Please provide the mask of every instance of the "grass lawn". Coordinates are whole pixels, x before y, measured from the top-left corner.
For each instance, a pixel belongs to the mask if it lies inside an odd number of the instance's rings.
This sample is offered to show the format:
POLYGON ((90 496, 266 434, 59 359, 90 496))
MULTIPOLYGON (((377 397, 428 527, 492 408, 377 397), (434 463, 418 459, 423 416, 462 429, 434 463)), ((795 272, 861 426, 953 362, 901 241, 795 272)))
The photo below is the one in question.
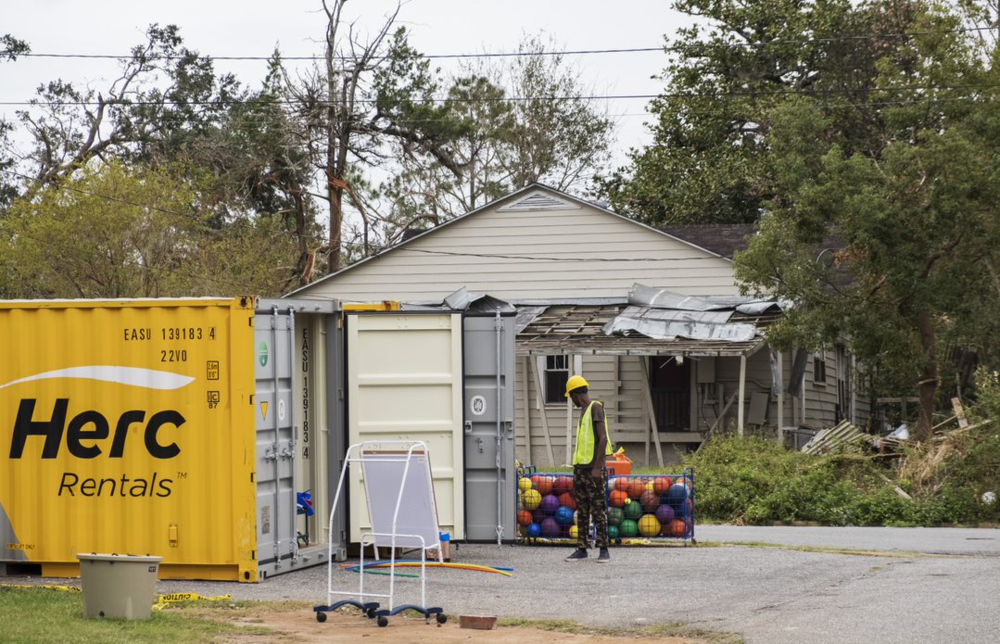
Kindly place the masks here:
POLYGON ((87 619, 83 618, 83 598, 81 594, 42 589, 12 588, 0 587, 0 641, 22 643, 83 643, 182 642, 209 642, 218 637, 234 634, 264 634, 268 631, 257 626, 245 627, 213 620, 202 611, 172 608, 153 612, 151 619, 138 621, 87 619))

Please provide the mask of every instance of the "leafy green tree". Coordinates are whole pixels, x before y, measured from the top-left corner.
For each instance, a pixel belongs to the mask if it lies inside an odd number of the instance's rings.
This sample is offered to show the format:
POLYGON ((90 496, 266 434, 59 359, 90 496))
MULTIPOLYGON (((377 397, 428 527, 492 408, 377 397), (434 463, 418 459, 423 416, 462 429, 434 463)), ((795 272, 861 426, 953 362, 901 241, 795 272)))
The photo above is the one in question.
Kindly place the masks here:
POLYGON ((389 203, 391 222, 386 241, 393 241, 403 229, 412 225, 435 225, 537 181, 565 191, 585 192, 594 175, 601 172, 608 161, 615 123, 594 101, 586 99, 587 92, 578 71, 569 66, 561 55, 551 53, 552 43, 539 35, 526 37, 519 46, 519 52, 551 54, 515 57, 512 63, 483 63, 467 66, 451 83, 447 94, 451 127, 449 145, 453 166, 429 162, 415 150, 402 155, 402 171, 383 185, 383 195, 389 203))
POLYGON ((848 0, 743 2, 739 0, 676 0, 675 9, 700 19, 696 25, 678 32, 677 38, 665 44, 671 61, 663 76, 667 84, 663 95, 651 103, 653 144, 631 152, 629 165, 614 172, 601 186, 615 210, 654 225, 703 223, 751 223, 757 220, 765 203, 774 196, 773 181, 764 157, 769 147, 770 111, 794 95, 814 96, 849 151, 877 148, 883 122, 878 104, 887 97, 878 91, 879 64, 906 53, 900 36, 914 26, 916 3, 900 0, 855 3, 848 0))
POLYGON ((0 280, 7 298, 124 298, 193 295, 280 294, 294 245, 292 236, 274 228, 274 220, 245 217, 222 229, 212 226, 212 211, 206 208, 200 195, 211 190, 190 180, 184 168, 168 167, 152 170, 132 170, 118 162, 90 166, 35 193, 32 199, 18 199, 0 222, 0 264, 4 272, 0 280))
POLYGON ((980 42, 962 31, 962 14, 947 9, 903 2, 912 11, 909 35, 896 45, 892 55, 878 59, 874 87, 878 89, 877 128, 867 135, 868 147, 861 148, 834 123, 839 116, 816 98, 800 97, 771 110, 764 167, 773 184, 763 218, 747 252, 736 255, 736 275, 751 291, 781 296, 797 303, 768 333, 777 346, 819 346, 846 337, 877 378, 877 387, 920 393, 919 438, 929 439, 942 371, 939 345, 957 341, 975 346, 996 348, 994 321, 1000 311, 1000 289, 994 268, 1000 263, 1000 117, 994 57, 981 56, 980 42), (822 246, 831 233, 838 242, 826 250, 822 246))
MULTIPOLYGON (((11 172, 15 166, 15 162, 9 152, 10 145, 8 138, 13 129, 13 125, 0 118, 0 214, 17 194, 17 181, 12 180, 11 172)), ((19 55, 30 52, 28 44, 13 37, 8 34, 0 35, 0 62, 16 60, 19 55)))

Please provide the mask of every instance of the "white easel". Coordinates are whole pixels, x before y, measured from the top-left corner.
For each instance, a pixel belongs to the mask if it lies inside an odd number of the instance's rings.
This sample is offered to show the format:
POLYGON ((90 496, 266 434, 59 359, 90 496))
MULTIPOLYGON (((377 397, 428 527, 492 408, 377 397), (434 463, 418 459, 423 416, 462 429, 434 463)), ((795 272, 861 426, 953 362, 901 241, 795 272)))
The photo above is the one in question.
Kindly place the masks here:
POLYGON ((327 613, 346 605, 356 606, 370 618, 376 618, 379 627, 388 625, 388 618, 406 610, 420 612, 428 621, 433 614, 439 624, 448 620, 440 607, 428 608, 426 604, 426 556, 429 549, 441 550, 440 537, 428 448, 423 441, 369 441, 353 445, 348 449, 330 514, 327 604, 313 607, 318 622, 326 622, 327 613), (358 592, 334 591, 333 580, 334 516, 343 491, 347 472, 353 462, 362 467, 371 530, 361 535, 361 551, 359 573, 358 592), (407 604, 396 607, 394 602, 396 547, 418 549, 420 553, 421 605, 407 604), (389 594, 366 593, 364 589, 365 567, 365 545, 372 545, 377 560, 379 547, 390 547, 389 594), (380 603, 366 600, 375 598, 389 600, 389 609, 380 609, 380 603), (357 597, 333 602, 333 595, 357 597))

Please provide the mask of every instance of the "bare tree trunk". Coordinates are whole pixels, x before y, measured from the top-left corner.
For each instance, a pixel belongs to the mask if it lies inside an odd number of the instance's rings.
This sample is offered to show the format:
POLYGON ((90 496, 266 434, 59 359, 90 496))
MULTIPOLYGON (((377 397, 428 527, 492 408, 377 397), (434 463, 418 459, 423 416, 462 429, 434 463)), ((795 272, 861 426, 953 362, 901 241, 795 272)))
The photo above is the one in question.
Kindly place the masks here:
POLYGON ((920 311, 918 315, 918 326, 924 351, 924 362, 921 375, 921 380, 918 384, 919 400, 919 414, 916 434, 919 441, 931 439, 933 424, 933 414, 935 406, 939 375, 938 368, 936 337, 932 315, 927 311, 920 311))
POLYGON ((326 0, 322 3, 328 18, 325 55, 328 111, 326 150, 326 165, 329 217, 329 246, 327 256, 327 272, 332 274, 340 269, 341 261, 343 212, 342 205, 342 189, 334 184, 334 179, 342 179, 342 169, 338 168, 339 146, 346 144, 346 134, 342 137, 338 137, 338 128, 341 124, 338 109, 339 101, 337 80, 340 74, 335 64, 336 50, 336 37, 343 5, 347 0, 334 0, 332 9, 328 7, 326 0))

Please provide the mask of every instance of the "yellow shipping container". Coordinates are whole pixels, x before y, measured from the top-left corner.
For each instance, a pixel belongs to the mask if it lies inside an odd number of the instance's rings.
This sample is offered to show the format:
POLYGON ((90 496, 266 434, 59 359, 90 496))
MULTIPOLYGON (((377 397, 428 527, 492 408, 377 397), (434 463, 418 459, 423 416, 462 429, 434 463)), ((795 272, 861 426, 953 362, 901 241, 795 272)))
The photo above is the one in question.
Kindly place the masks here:
MULTIPOLYGON (((162 555, 161 577, 258 581, 259 571, 258 541, 271 532, 271 525, 258 526, 258 510, 266 522, 281 520, 270 515, 272 507, 258 508, 256 472, 270 457, 258 455, 257 434, 269 419, 265 404, 255 404, 255 366, 268 363, 268 343, 255 341, 255 302, 252 298, 216 299, 0 302, 0 548, 0 567, 14 563, 41 564, 43 576, 78 575, 76 553, 107 552, 162 555)), ((286 532, 294 532, 294 493, 277 487, 290 522, 286 532)), ((297 556, 295 535, 285 535, 286 545, 297 556)))

